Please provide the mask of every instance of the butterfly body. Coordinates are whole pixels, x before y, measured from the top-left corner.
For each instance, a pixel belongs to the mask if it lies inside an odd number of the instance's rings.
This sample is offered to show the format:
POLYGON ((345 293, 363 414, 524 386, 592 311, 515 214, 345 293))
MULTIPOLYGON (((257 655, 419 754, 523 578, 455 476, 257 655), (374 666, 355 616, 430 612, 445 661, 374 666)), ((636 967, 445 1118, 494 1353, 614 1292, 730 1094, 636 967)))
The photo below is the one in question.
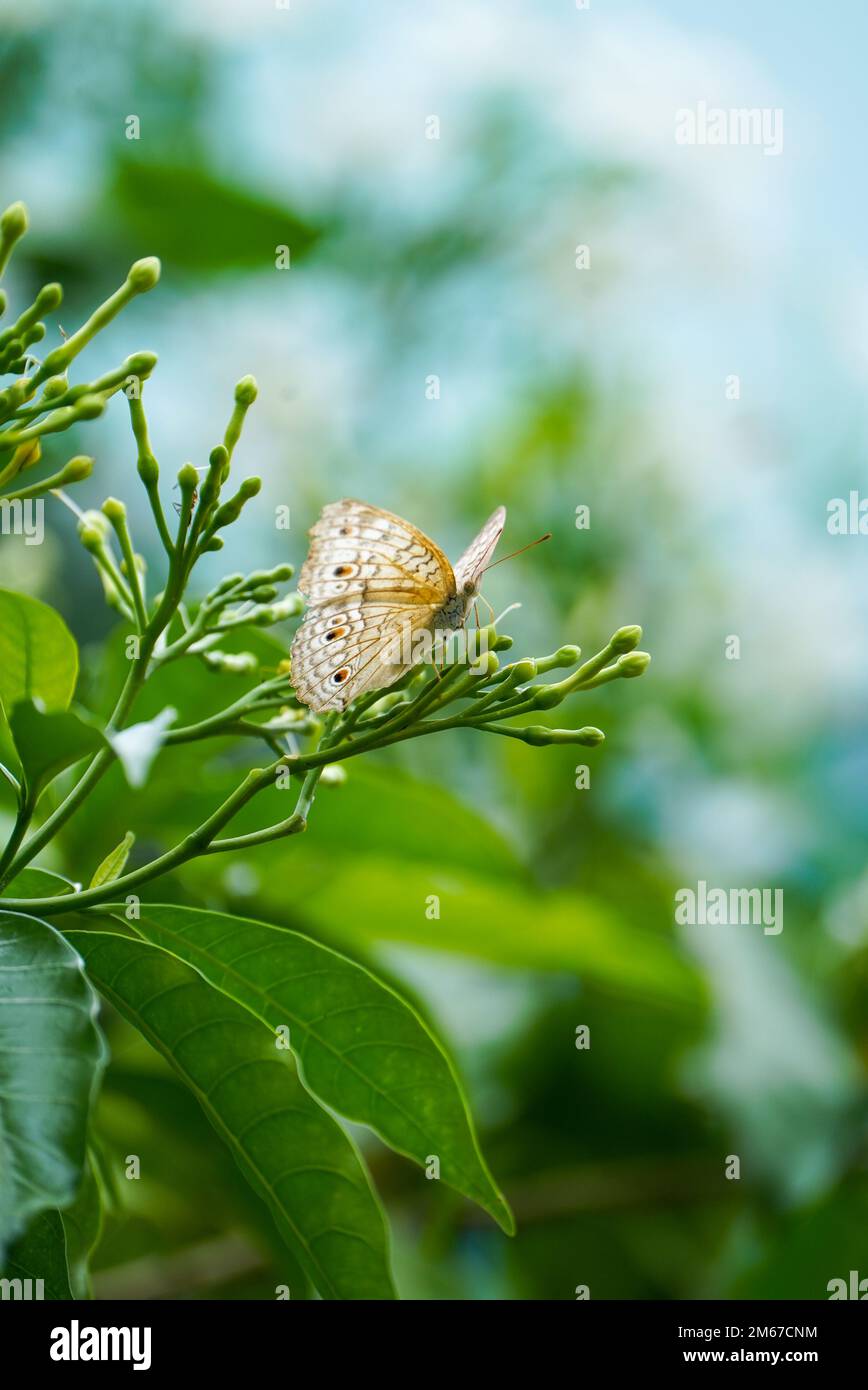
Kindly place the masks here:
POLYGON ((420 633, 454 632, 463 626, 478 591, 480 578, 503 530, 506 509, 499 507, 453 567, 437 545, 410 523, 386 511, 350 498, 326 506, 311 532, 311 549, 299 577, 299 589, 309 600, 308 612, 294 639, 291 652, 294 687, 298 698, 315 711, 343 710, 359 693, 389 687, 421 658, 410 655, 420 633))

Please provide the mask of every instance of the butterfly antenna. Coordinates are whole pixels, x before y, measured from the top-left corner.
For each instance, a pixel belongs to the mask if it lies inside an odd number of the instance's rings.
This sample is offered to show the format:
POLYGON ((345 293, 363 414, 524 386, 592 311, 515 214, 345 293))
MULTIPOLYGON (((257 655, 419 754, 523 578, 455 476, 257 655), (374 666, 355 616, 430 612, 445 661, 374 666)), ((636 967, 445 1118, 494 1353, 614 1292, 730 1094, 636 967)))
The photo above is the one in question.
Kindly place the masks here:
POLYGON ((552 533, 548 532, 535 540, 516 550, 485 567, 480 573, 483 573, 501 563, 523 553, 539 544, 552 539, 552 533))

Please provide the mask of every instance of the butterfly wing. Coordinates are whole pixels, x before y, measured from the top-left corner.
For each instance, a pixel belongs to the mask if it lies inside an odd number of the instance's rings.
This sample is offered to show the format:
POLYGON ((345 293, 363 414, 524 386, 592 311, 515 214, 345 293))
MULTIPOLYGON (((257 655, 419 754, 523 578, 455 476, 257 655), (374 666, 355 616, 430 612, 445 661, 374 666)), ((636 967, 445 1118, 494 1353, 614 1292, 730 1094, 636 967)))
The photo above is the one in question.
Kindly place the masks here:
POLYGON ((500 505, 488 519, 478 534, 459 558, 454 567, 454 575, 458 593, 469 583, 476 590, 483 570, 488 565, 505 526, 506 508, 500 505))
POLYGON ((291 650, 293 680, 296 697, 314 711, 343 710, 359 695, 370 690, 388 688, 415 663, 404 658, 412 653, 415 633, 422 628, 431 626, 440 607, 434 604, 386 603, 356 599, 343 600, 331 600, 310 610, 295 636, 291 650))
POLYGON ((358 598, 390 603, 441 603, 455 591, 454 575, 448 559, 439 548, 416 527, 389 512, 350 498, 326 506, 309 534, 312 538, 309 554, 299 576, 298 589, 315 605, 334 598, 358 598))
POLYGON ((310 552, 299 577, 299 590, 309 598, 309 608, 291 648, 293 679, 297 697, 315 711, 345 708, 356 696, 368 690, 390 687, 413 663, 400 659, 411 650, 414 632, 431 624, 446 600, 455 594, 455 579, 447 557, 421 531, 395 515, 359 501, 346 499, 326 506, 312 530, 310 552))

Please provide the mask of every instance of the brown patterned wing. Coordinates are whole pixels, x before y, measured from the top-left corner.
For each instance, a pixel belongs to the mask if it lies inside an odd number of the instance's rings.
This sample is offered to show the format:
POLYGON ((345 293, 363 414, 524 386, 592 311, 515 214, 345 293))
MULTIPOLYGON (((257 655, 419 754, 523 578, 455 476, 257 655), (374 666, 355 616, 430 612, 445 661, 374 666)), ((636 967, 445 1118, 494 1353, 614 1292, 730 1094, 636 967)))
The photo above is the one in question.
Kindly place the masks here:
POLYGON ((389 512, 349 498, 327 505, 310 533, 311 547, 299 577, 298 588, 315 605, 332 599, 356 597, 395 603, 442 603, 456 591, 452 567, 443 552, 416 527, 389 512))
POLYGON ((439 607, 433 604, 396 604, 350 598, 330 601, 310 610, 296 634, 291 647, 292 679, 297 698, 315 712, 346 709, 351 701, 366 691, 388 688, 415 663, 411 659, 414 635, 420 629, 433 626, 439 607))
POLYGON ((411 650, 413 632, 431 626, 442 605, 455 594, 455 579, 447 557, 420 530, 393 514, 350 498, 326 506, 311 531, 311 550, 299 576, 299 590, 309 598, 308 610, 291 648, 293 681, 297 697, 315 711, 345 708, 359 693, 391 686, 413 664, 402 657, 411 650))
POLYGON ((489 518, 478 534, 459 558, 454 567, 454 576, 457 591, 461 591, 468 584, 477 589, 482 572, 489 563, 505 526, 506 508, 500 505, 489 518))

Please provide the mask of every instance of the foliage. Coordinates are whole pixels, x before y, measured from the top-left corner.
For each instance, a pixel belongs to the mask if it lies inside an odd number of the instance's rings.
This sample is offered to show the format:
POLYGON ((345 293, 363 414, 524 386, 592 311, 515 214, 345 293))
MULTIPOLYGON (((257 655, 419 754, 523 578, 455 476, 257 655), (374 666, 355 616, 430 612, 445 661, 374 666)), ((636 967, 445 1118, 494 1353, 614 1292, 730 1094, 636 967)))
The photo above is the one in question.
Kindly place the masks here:
MULTIPOLYGON (((201 473, 188 462, 177 472, 177 521, 167 516, 143 402, 143 385, 156 360, 142 353, 88 386, 70 388, 66 371, 78 353, 135 295, 157 283, 159 264, 153 258, 134 264, 124 285, 68 340, 39 363, 29 353, 44 331, 37 316, 60 303, 60 287, 46 286, 0 341, 13 382, 2 395, 1 486, 40 464, 42 438, 99 415, 114 393, 126 398, 148 513, 163 554, 164 574, 155 593, 124 501, 109 496, 100 509, 78 509, 65 489, 91 473, 92 461, 74 460, 58 472, 5 494, 6 506, 55 499, 76 513, 78 536, 121 628, 114 638, 124 669, 108 718, 77 698, 77 643, 57 613, 32 597, 0 590, 0 767, 16 801, 13 827, 0 858, 0 989, 5 1005, 0 1042, 0 1257, 11 1271, 41 1268, 53 1297, 87 1288, 87 1257, 99 1230, 98 1129, 91 1116, 106 1056, 94 1013, 95 990, 169 1064, 222 1138, 293 1255, 291 1283, 330 1298, 393 1297, 387 1228, 361 1153, 336 1116, 357 1123, 487 1212, 509 1234, 514 1220, 483 1159, 456 1069, 418 1008, 372 971, 307 935, 194 906, 142 903, 138 890, 176 870, 292 840, 308 827, 318 786, 340 781, 350 760, 434 735, 488 733, 531 746, 598 745, 604 737, 597 727, 558 728, 545 721, 570 698, 645 671, 638 626, 623 627, 588 661, 575 646, 499 665, 512 640, 491 626, 481 634, 484 659, 457 661, 444 672, 418 665, 388 692, 360 695, 344 713, 317 718, 294 697, 291 666, 276 643, 270 670, 260 645, 270 630, 302 614, 299 594, 282 592, 293 573, 289 564, 224 576, 197 600, 193 576, 261 491, 257 476, 230 483, 235 451, 258 388, 250 376, 239 381, 228 426, 201 473), (233 767, 264 747, 268 762, 246 770, 225 795, 211 797, 163 851, 149 857, 144 825, 135 822, 135 793, 154 781, 175 796, 187 750, 228 746, 233 767), (70 883, 40 865, 118 767, 128 782, 131 826, 98 860, 81 846, 70 883), (168 702, 134 722, 140 703, 178 667, 182 687, 203 673, 232 696, 187 723, 168 702), (274 815, 275 798, 296 791, 293 810, 274 815)), ((0 221, 3 263, 27 222, 17 204, 0 221)))

